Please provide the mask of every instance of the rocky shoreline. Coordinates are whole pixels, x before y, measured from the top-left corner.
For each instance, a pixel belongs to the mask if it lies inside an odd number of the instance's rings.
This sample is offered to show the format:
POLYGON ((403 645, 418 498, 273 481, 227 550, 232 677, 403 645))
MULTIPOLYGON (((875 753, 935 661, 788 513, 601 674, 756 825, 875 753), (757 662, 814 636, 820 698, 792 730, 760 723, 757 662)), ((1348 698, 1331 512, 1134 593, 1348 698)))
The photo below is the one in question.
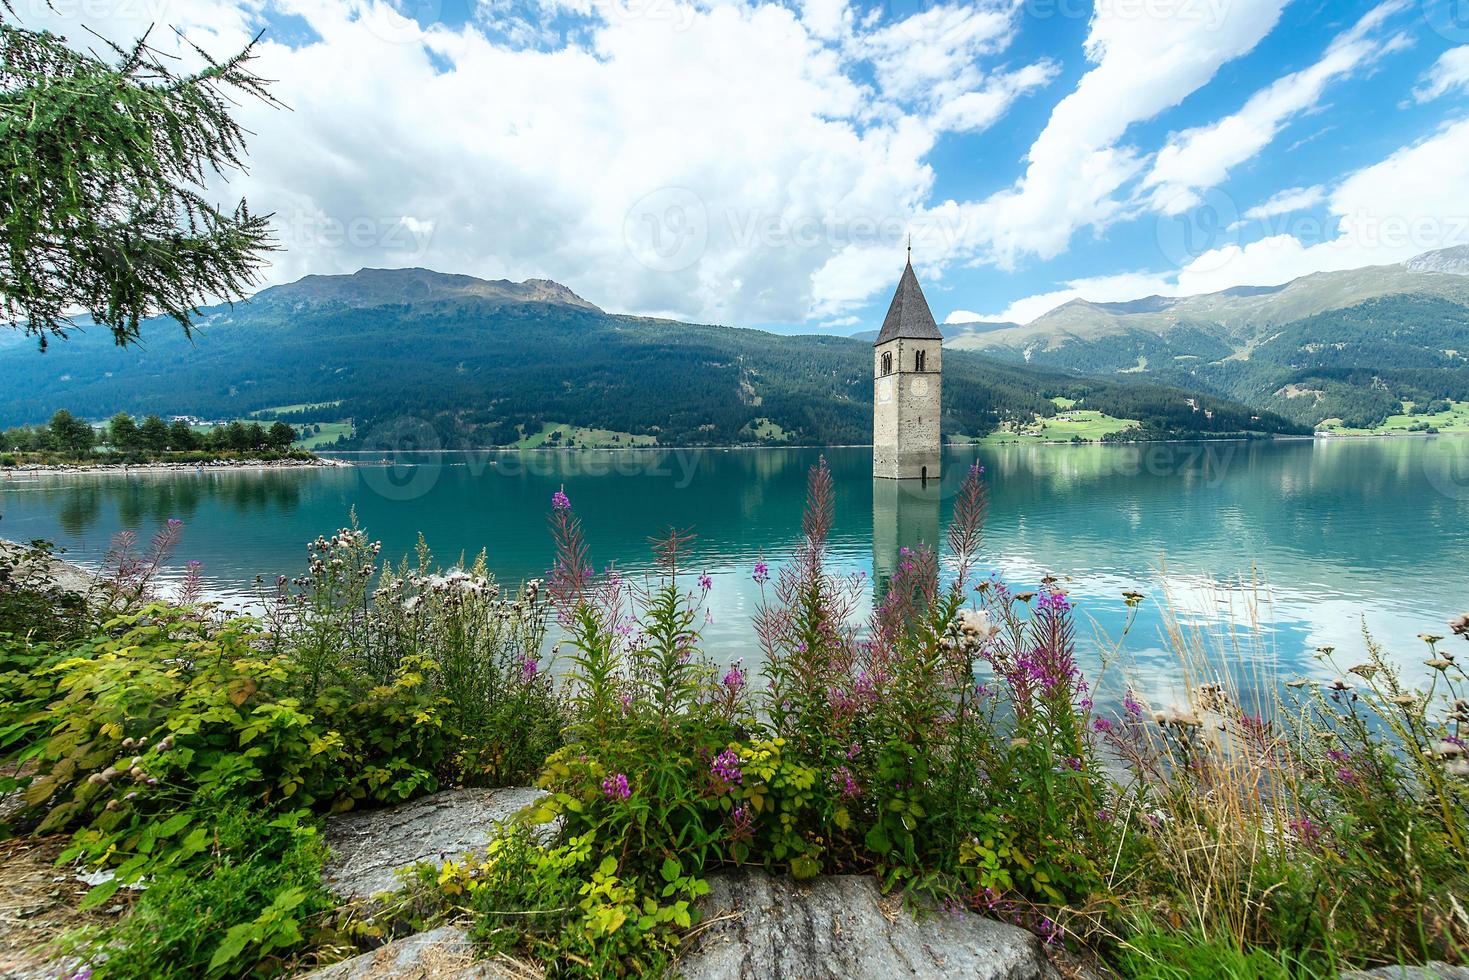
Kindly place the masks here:
MULTIPOLYGON (((50 581, 53 586, 61 591, 84 596, 89 595, 97 584, 97 577, 91 572, 75 564, 53 555, 40 559, 29 554, 28 545, 0 538, 0 565, 14 565, 14 572, 23 576, 38 575, 50 581)), ((0 585, 4 585, 4 580, 0 578, 0 585)))
MULTIPOLYGON (((1063 976, 1099 980, 1102 975, 1085 964, 1061 958, 1060 969, 1037 938, 1020 927, 978 915, 927 908, 915 914, 900 895, 882 895, 873 876, 836 875, 799 883, 756 868, 718 872, 703 906, 704 922, 691 933, 670 974, 690 980, 772 980, 797 976, 814 980, 935 980, 959 976, 988 980, 1062 980, 1063 976)), ((369 913, 406 886, 401 873, 421 862, 436 864, 483 852, 496 828, 545 794, 531 787, 444 790, 402 805, 344 813, 327 819, 326 839, 332 853, 324 875, 330 890, 369 913)), ((504 980, 542 975, 535 964, 505 957, 478 959, 461 923, 449 923, 387 943, 378 949, 305 975, 300 980, 407 980, 428 976, 467 980, 504 980)))

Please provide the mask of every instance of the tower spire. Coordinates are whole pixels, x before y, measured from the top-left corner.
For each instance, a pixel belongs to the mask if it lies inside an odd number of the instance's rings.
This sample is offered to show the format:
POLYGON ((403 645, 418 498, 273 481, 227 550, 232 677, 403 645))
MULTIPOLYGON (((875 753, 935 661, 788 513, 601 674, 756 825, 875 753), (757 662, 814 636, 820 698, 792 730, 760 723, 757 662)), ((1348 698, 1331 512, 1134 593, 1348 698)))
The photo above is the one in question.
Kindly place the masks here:
POLYGON ((907 236, 907 261, 911 266, 912 240, 911 231, 907 236))

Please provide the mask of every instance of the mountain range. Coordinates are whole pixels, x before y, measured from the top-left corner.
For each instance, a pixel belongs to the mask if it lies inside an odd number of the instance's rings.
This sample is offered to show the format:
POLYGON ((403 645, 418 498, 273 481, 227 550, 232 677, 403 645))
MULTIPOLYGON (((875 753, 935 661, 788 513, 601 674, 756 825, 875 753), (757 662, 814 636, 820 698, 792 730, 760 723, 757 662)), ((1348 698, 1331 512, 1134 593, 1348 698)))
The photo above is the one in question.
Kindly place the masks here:
MULTIPOLYGON (((554 281, 492 282, 420 269, 364 269, 350 276, 313 276, 262 291, 248 301, 204 310, 191 342, 168 320, 145 323, 140 347, 116 348, 105 331, 81 329, 39 353, 31 343, 0 347, 0 425, 39 422, 62 406, 83 417, 101 418, 118 411, 224 419, 259 414, 299 423, 352 419, 347 443, 372 446, 394 440, 407 422, 430 426, 439 445, 465 448, 515 444, 556 424, 600 431, 600 438, 666 444, 865 444, 871 440, 871 343, 838 336, 783 336, 757 330, 609 314, 554 281)), ((955 350, 945 359, 945 433, 980 437, 1001 423, 1057 414, 1060 399, 1139 424, 1132 437, 1203 436, 1304 431, 1284 418, 1233 401, 1126 376, 1102 379, 955 350)))
POLYGON ((1438 399, 1469 400, 1469 245, 1423 254, 1404 263, 1313 274, 1272 287, 1241 287, 1208 294, 1182 297, 1150 296, 1127 302, 1100 303, 1074 299, 1025 324, 983 322, 947 325, 947 346, 1007 361, 1093 376, 1132 376, 1193 389, 1278 412, 1309 426, 1332 420, 1368 427, 1401 410, 1404 400, 1422 404, 1438 399))

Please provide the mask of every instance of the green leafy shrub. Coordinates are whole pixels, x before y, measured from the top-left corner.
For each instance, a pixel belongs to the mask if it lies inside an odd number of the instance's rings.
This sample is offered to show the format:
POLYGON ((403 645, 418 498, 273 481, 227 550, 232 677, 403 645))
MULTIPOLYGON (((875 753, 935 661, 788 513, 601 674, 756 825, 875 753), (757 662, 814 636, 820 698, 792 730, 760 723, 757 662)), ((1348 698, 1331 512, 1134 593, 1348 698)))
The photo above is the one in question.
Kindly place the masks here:
MULTIPOLYGON (((256 813, 235 804, 187 815, 201 828, 207 828, 208 848, 190 870, 168 869, 152 877, 125 917, 114 927, 87 932, 73 940, 74 951, 90 965, 94 978, 120 980, 270 976, 283 972, 292 954, 309 943, 327 926, 326 915, 333 903, 321 885, 321 871, 327 850, 304 812, 289 812, 263 822, 256 813)), ((88 894, 88 902, 103 900, 105 888, 97 888, 88 894)))
POLYGON ((597 846, 594 831, 571 837, 556 847, 543 847, 525 827, 507 827, 491 841, 484 858, 418 869, 419 884, 441 896, 452 909, 475 916, 472 936, 495 953, 529 953, 547 963, 556 976, 656 975, 662 972, 676 949, 678 932, 689 927, 697 917, 692 902, 709 891, 707 883, 686 874, 677 859, 664 858, 652 882, 623 876, 616 858, 597 846))
POLYGON ((35 770, 23 793, 36 832, 75 831, 74 844, 64 857, 118 867, 118 881, 127 882, 170 866, 186 866, 208 845, 206 827, 190 817, 205 801, 245 804, 265 813, 300 807, 344 807, 359 799, 381 802, 401 801, 435 785, 433 774, 447 750, 436 699, 424 691, 422 674, 406 668, 392 683, 375 688, 362 700, 325 696, 308 706, 297 695, 301 682, 290 660, 261 651, 270 644, 257 623, 243 619, 217 625, 176 607, 152 606, 111 623, 107 631, 45 671, 55 678, 55 697, 35 719, 47 733, 24 753, 35 770))

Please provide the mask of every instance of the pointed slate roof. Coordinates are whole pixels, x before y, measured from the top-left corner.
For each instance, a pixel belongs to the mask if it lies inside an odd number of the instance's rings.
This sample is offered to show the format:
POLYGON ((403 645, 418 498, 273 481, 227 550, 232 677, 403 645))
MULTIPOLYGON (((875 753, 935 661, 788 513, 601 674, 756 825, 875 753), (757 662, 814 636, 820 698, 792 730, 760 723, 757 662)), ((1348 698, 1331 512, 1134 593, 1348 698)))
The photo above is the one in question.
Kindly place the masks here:
POLYGON ((910 339, 943 340, 942 335, 933 317, 914 272, 910 259, 904 270, 883 324, 874 346, 878 346, 900 338, 910 339))

